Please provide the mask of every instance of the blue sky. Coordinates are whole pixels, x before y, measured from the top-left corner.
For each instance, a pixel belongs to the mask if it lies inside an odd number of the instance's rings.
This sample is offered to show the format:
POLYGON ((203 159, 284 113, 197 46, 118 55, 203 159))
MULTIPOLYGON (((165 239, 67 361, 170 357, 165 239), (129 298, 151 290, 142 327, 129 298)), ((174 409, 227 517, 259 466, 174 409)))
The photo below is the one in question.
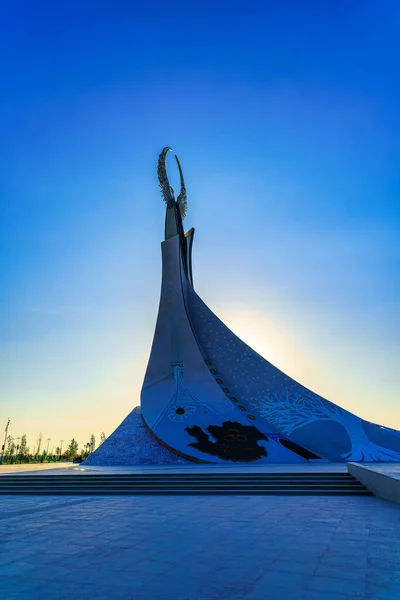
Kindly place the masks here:
MULTIPOLYGON (((400 82, 398 31, 400 23, 400 7, 396 1, 320 1, 163 3, 109 2, 5 2, 0 5, 1 36, 0 187, 1 193, 0 420, 11 418, 10 434, 27 433, 32 446, 39 431, 55 442, 75 436, 83 446, 92 431, 110 433, 137 403, 152 339, 159 297, 164 210, 156 179, 156 161, 162 146, 171 145, 180 158, 187 184, 189 208, 185 227, 195 226, 194 275, 197 292, 228 325, 260 353, 306 385, 365 418, 400 428, 398 361, 400 342, 399 228, 400 82)), ((170 177, 178 189, 177 175, 171 160, 170 177)))

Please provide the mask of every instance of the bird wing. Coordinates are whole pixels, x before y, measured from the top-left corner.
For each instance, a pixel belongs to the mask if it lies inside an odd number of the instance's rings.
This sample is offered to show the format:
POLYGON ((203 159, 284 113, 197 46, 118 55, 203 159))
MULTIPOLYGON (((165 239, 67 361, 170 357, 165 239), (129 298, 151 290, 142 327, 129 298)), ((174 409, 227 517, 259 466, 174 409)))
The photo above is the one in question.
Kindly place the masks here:
POLYGON ((169 206, 173 205, 174 200, 174 193, 169 183, 166 168, 166 156, 168 152, 173 150, 169 147, 165 147, 162 151, 159 156, 158 163, 158 168, 157 172, 158 174, 159 184, 163 198, 165 202, 169 206))
POLYGON ((179 195, 177 199, 177 202, 179 206, 182 220, 185 218, 187 210, 187 196, 184 179, 182 171, 178 157, 175 154, 175 156, 179 171, 181 187, 179 195))

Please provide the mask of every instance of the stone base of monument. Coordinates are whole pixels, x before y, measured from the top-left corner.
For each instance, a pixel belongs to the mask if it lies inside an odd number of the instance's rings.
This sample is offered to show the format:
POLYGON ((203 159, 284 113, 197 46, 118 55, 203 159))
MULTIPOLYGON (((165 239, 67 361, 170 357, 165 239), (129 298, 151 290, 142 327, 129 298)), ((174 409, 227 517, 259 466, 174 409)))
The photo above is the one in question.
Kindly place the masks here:
POLYGON ((149 431, 143 420, 140 407, 136 407, 125 419, 117 429, 109 436, 105 442, 82 463, 83 466, 124 466, 147 465, 182 465, 191 464, 191 461, 175 453, 157 441, 149 431))

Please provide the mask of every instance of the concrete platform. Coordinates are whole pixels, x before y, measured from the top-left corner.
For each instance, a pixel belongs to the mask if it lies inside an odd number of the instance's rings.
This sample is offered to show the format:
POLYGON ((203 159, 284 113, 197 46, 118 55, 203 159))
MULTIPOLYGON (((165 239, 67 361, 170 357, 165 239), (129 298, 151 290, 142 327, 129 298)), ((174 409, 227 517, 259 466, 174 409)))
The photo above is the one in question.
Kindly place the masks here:
POLYGON ((121 467, 80 467, 87 473, 94 472, 109 473, 143 473, 147 472, 156 473, 201 473, 208 474, 217 472, 224 473, 238 473, 242 474, 269 473, 304 473, 325 472, 336 473, 347 472, 347 467, 345 463, 332 463, 325 462, 321 463, 274 464, 266 465, 245 465, 241 464, 233 465, 201 465, 193 464, 178 466, 163 466, 165 467, 153 466, 121 467))
POLYGON ((259 474, 266 473, 306 473, 310 474, 315 473, 347 473, 347 463, 341 463, 317 462, 315 463, 280 464, 260 465, 245 465, 241 464, 233 465, 204 465, 191 463, 184 465, 148 465, 126 466, 95 466, 77 465, 69 464, 69 466, 64 468, 42 470, 44 469, 30 469, 17 471, 24 474, 37 475, 56 475, 97 474, 136 474, 147 473, 160 474, 185 473, 208 474, 217 472, 222 473, 259 474))
POLYGON ((348 471, 378 497, 387 500, 400 504, 400 463, 348 463, 348 471))

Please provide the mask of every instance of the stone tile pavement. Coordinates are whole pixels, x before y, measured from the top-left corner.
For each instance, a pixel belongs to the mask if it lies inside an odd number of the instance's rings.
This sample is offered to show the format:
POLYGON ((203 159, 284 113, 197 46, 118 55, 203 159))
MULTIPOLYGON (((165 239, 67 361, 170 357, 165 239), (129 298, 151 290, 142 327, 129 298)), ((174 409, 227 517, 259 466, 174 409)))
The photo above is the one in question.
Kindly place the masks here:
POLYGON ((203 497, 5 497, 0 498, 0 600, 78 600, 315 600, 400 600, 400 506, 372 497, 253 497, 249 496, 203 497))

